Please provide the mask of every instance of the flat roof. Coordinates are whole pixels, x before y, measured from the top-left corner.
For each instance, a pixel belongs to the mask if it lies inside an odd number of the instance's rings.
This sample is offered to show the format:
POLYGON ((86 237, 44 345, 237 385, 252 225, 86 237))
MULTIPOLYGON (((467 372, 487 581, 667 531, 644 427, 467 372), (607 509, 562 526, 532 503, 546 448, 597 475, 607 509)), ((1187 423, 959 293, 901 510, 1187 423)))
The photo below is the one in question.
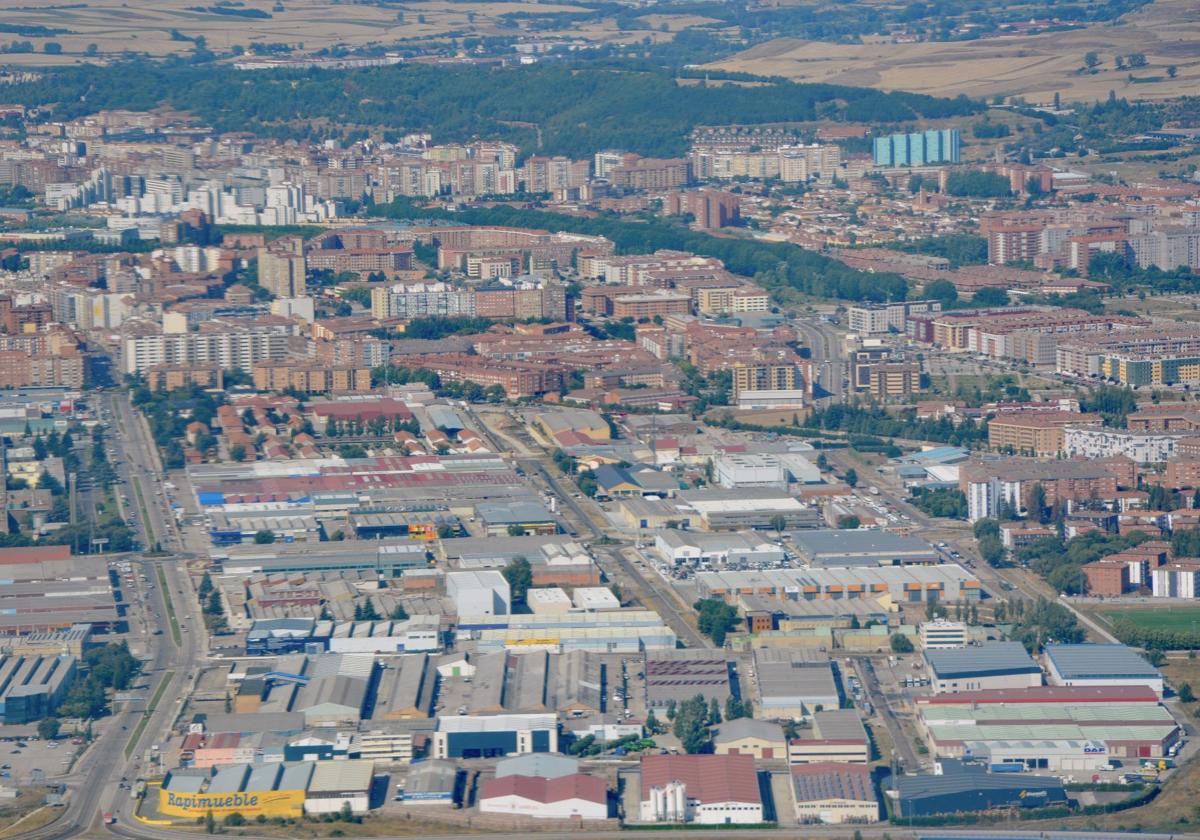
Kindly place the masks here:
POLYGON ((961 677, 1041 673, 1041 669, 1028 654, 1021 643, 1013 641, 993 642, 967 648, 926 650, 925 655, 930 667, 939 680, 961 677))
POLYGON ((1134 649, 1122 644, 1047 644, 1044 648, 1047 660, 1063 679, 1139 679, 1162 679, 1162 674, 1134 649))
POLYGON ((823 529, 795 533, 792 538, 798 549, 810 558, 826 555, 884 555, 888 554, 911 555, 935 554, 933 548, 923 539, 880 530, 823 529))
POLYGON ((368 759, 358 760, 324 761, 316 762, 308 789, 310 793, 370 790, 374 773, 374 762, 368 759))

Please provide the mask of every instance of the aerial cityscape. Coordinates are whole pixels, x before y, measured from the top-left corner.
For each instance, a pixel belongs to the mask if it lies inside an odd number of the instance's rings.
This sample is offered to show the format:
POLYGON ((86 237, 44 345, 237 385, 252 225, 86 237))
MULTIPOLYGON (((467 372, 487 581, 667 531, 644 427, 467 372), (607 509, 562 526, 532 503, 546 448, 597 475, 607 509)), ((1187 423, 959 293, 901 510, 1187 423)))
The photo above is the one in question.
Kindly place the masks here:
POLYGON ((0 1, 0 840, 267 838, 615 837, 643 830, 693 837, 954 840, 1197 840, 1200 829, 1200 7, 1185 0, 867 2, 863 0, 221 0, 193 7, 173 0, 0 1))

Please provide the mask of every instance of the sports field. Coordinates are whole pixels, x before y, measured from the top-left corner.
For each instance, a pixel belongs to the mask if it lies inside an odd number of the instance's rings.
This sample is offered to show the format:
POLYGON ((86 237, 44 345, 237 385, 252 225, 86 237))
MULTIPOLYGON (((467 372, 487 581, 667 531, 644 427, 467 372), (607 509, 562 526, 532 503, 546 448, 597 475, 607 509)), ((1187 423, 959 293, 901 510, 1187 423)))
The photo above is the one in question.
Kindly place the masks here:
POLYGON ((1099 610, 1101 614, 1111 622, 1120 619, 1126 619, 1140 628, 1151 630, 1163 630, 1179 632, 1189 632, 1200 629, 1200 607, 1157 607, 1110 609, 1099 610))

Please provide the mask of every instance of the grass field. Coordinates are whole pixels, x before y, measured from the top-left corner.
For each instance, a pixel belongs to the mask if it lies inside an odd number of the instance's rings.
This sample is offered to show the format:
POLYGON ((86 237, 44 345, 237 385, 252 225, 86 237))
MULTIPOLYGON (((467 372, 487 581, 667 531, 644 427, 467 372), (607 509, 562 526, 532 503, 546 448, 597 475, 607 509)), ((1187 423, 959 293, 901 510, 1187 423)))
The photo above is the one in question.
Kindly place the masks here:
POLYGON ((1119 618, 1125 619, 1142 628, 1186 632, 1200 629, 1200 607, 1155 607, 1153 608, 1140 608, 1108 609, 1099 611, 1111 622, 1119 618))
POLYGON ((1159 0, 1115 22, 1071 31, 943 43, 895 43, 839 44, 785 38, 763 44, 713 65, 721 69, 787 77, 797 81, 837 83, 951 96, 963 93, 971 96, 1020 95, 1035 103, 1049 103, 1057 91, 1065 101, 1092 101, 1105 98, 1110 90, 1128 99, 1160 99, 1195 91, 1200 81, 1200 6, 1192 0, 1159 0), (1128 72, 1115 69, 1114 55, 1145 54, 1149 64, 1135 73, 1140 78, 1162 77, 1152 82, 1130 82, 1128 72), (1097 73, 1079 75, 1085 53, 1099 52, 1102 62, 1097 73), (1176 65, 1177 79, 1167 78, 1166 67, 1176 65))

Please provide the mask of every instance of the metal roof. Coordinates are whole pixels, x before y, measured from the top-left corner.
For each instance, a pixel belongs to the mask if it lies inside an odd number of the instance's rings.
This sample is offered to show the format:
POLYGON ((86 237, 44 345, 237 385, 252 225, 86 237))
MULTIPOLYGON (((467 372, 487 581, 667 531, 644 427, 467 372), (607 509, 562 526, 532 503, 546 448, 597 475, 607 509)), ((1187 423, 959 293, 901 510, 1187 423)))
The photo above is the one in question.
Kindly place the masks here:
POLYGON ((322 761, 315 764, 308 789, 310 793, 353 791, 362 791, 371 789, 374 772, 374 762, 368 759, 362 760, 322 761))
POLYGON ((993 676, 1013 674, 1041 673, 1041 669, 1031 658, 1020 642, 991 642, 983 645, 957 649, 938 649, 925 651, 926 659, 937 678, 944 679, 978 676, 993 676))
POLYGON ((1161 679, 1161 673, 1139 654, 1129 647, 1121 644, 1047 644, 1044 649, 1048 661, 1063 679, 1094 679, 1101 678, 1124 679, 1161 679))

